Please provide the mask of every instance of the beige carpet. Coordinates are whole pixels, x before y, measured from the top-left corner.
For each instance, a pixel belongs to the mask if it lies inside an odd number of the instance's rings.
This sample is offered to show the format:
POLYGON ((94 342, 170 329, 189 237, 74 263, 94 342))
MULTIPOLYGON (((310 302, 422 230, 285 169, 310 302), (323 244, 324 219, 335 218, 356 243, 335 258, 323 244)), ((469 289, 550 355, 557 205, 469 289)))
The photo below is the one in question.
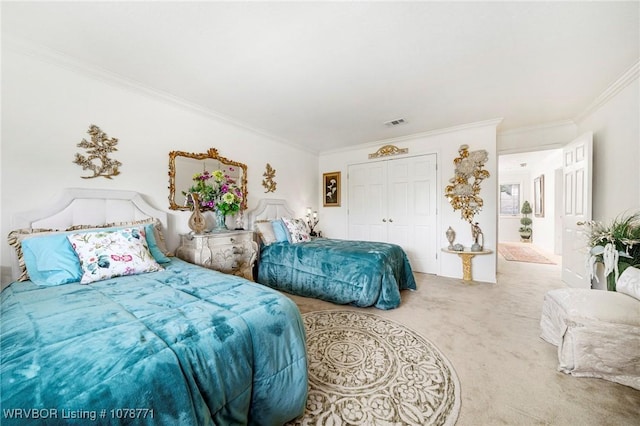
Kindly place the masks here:
POLYGON ((309 391, 305 415, 287 425, 364 425, 397 424, 418 426, 425 425, 454 425, 460 409, 460 385, 454 370, 447 359, 431 342, 403 325, 372 313, 349 310, 325 310, 303 314, 307 337, 309 376, 309 391))
POLYGON ((505 260, 512 261, 532 263, 551 264, 555 264, 555 262, 544 256, 529 244, 521 244, 499 243, 498 248, 499 253, 503 256, 505 260))
POLYGON ((477 283, 416 273, 418 287, 417 291, 403 291, 401 307, 389 311, 340 306, 317 300, 290 295, 303 312, 333 309, 369 312, 405 325, 430 341, 447 357, 455 369, 461 385, 461 407, 456 426, 528 425, 595 426, 613 425, 617 426, 638 425, 640 417, 640 391, 600 379, 573 377, 557 371, 557 348, 540 339, 539 320, 544 293, 549 289, 565 287, 560 278, 560 265, 509 262, 498 256, 498 284, 477 283))

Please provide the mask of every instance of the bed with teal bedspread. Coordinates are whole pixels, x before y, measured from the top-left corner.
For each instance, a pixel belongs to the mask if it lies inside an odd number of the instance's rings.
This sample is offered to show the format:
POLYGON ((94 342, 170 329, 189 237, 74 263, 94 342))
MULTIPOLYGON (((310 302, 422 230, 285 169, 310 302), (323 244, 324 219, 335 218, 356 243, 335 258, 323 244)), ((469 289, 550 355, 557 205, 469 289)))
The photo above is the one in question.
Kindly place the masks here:
POLYGON ((398 307, 401 301, 400 291, 406 289, 416 290, 416 283, 406 253, 399 245, 379 242, 326 239, 319 238, 308 242, 297 243, 277 242, 261 248, 257 282, 293 294, 321 299, 339 304, 349 304, 361 307, 373 306, 382 309, 390 309, 398 307))
POLYGON ((29 281, 14 283, 1 292, 1 402, 2 424, 24 424, 26 415, 45 415, 47 424, 157 424, 178 425, 281 424, 303 413, 307 392, 307 372, 304 330, 299 310, 289 299, 272 290, 240 278, 223 274, 173 259, 163 271, 105 280, 87 285, 69 284, 51 287, 39 287, 29 281), (18 415, 23 419, 9 419, 18 415))

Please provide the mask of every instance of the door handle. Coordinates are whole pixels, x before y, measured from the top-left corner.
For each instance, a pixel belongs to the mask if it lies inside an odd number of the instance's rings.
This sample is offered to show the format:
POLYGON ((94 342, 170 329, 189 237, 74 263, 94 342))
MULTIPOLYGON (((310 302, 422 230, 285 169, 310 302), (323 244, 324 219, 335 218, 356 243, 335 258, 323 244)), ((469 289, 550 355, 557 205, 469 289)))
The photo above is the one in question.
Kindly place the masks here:
POLYGON ((393 218, 392 220, 390 217, 389 222, 393 222, 393 218))
POLYGON ((387 220, 383 218, 382 221, 382 222, 386 222, 387 220))

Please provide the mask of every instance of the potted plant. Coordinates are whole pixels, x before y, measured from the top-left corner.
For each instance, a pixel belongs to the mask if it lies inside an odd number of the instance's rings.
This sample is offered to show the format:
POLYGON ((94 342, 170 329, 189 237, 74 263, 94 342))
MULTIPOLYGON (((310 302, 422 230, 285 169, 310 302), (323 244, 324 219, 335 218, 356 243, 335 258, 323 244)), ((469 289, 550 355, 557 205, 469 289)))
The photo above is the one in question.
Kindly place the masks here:
POLYGON ((632 213, 624 213, 617 217, 609 224, 593 221, 583 223, 587 228, 586 233, 590 247, 589 260, 591 278, 598 280, 595 270, 595 263, 601 263, 604 267, 604 273, 609 291, 616 291, 616 283, 620 274, 629 266, 640 267, 640 211, 632 213))
POLYGON ((532 213, 532 209, 530 204, 528 201, 524 201, 521 208, 521 212, 523 216, 520 220, 521 226, 519 230, 521 241, 526 242, 530 242, 532 234, 531 223, 532 225, 532 219, 527 216, 532 213))

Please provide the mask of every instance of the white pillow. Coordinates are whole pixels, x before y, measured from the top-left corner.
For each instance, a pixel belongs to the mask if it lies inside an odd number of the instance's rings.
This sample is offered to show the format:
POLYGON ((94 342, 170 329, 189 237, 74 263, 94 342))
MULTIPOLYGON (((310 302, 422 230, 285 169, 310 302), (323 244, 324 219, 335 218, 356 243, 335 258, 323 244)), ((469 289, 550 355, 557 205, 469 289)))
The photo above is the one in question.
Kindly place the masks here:
POLYGON ((154 259, 148 249, 144 227, 135 227, 109 231, 100 231, 68 234, 68 239, 79 258, 83 274, 80 283, 85 284, 118 276, 131 275, 148 272, 164 270, 154 259))
POLYGON ((264 245, 269 245, 276 242, 276 238, 273 227, 271 221, 258 221, 255 225, 258 233, 264 245))
POLYGON ((626 294, 636 299, 640 300, 640 269, 631 266, 626 268, 624 272, 620 276, 616 284, 616 291, 620 293, 626 294))
POLYGON ((282 220, 289 232, 291 237, 291 243, 298 243, 303 242, 310 241, 310 236, 309 231, 306 224, 303 219, 292 219, 282 218, 282 220))

